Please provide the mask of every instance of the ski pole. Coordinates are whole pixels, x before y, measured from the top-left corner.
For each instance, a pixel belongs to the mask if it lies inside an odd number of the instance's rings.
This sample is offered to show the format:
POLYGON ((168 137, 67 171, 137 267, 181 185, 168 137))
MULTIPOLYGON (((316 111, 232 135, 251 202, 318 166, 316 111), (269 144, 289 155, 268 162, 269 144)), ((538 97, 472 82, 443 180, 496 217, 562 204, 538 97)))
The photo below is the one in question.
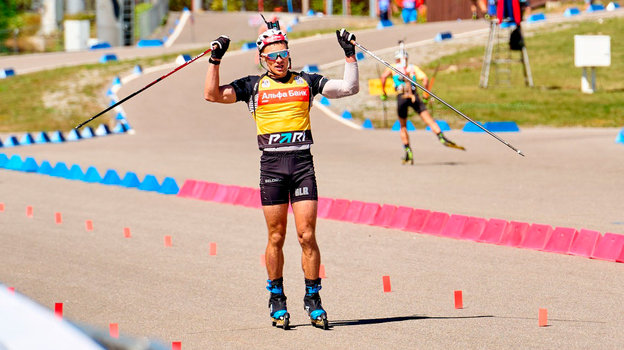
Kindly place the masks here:
POLYGON ((77 125, 74 129, 78 129, 98 117, 102 115, 142 92, 164 79, 198 59, 213 50, 210 48, 205 51, 166 74, 153 81, 144 87, 138 90, 102 111, 77 125))
POLYGON ((351 43, 395 72, 401 76, 405 79, 409 81, 415 86, 426 92, 431 96, 470 122, 471 122, 490 135, 513 150, 521 156, 525 156, 521 151, 510 144, 485 128, 445 101, 406 75, 401 72, 390 64, 377 56, 373 53, 358 43, 354 40, 351 40, 351 43))

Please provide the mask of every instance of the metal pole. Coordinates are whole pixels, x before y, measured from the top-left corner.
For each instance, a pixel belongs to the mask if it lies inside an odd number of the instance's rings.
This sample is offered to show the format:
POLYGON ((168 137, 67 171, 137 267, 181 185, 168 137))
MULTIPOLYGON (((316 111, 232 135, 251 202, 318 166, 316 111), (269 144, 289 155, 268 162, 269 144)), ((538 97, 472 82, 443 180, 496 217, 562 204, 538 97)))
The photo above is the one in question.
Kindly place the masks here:
POLYGON ((426 92, 431 96, 470 122, 471 122, 490 135, 513 150, 521 156, 525 156, 521 151, 488 130, 442 99, 406 75, 401 72, 390 64, 383 60, 367 49, 362 46, 354 40, 352 40, 351 43, 383 64, 401 76, 408 81, 409 81, 415 86, 426 92))

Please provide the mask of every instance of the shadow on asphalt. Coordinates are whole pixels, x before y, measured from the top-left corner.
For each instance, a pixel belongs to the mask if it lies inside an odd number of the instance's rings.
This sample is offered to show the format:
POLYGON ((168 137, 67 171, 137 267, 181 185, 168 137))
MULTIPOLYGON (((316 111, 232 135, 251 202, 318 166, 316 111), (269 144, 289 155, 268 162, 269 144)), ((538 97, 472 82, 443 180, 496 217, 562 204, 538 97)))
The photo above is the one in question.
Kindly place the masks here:
MULTIPOLYGON (((433 316, 414 315, 410 316, 403 316, 379 318, 360 319, 348 320, 338 320, 329 322, 329 328, 331 329, 335 327, 352 326, 364 325, 379 324, 395 322, 400 322, 416 320, 436 320, 459 319, 467 319, 490 318, 496 316, 490 315, 460 316, 433 316)), ((299 327, 312 326, 311 324, 299 324, 297 325, 291 325, 291 329, 295 329, 299 327)))

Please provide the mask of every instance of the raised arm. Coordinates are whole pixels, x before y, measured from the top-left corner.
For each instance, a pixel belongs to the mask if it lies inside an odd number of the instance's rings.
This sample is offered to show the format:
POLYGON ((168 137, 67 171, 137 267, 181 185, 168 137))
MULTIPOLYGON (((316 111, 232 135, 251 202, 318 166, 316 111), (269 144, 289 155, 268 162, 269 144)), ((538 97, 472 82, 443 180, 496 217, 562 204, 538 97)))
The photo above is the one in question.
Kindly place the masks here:
POLYGON ((342 28, 340 31, 336 31, 337 38, 340 45, 343 49, 345 53, 345 68, 343 78, 342 80, 332 79, 327 81, 323 88, 322 95, 329 98, 338 98, 353 95, 359 92, 359 74, 357 62, 355 55, 355 46, 350 42, 355 40, 355 36, 342 28))
POLYGON ((208 101, 222 103, 232 103, 236 102, 236 94, 231 85, 219 85, 219 67, 222 58, 229 46, 230 39, 226 36, 222 35, 210 44, 213 48, 210 59, 205 81, 204 94, 204 98, 208 101))

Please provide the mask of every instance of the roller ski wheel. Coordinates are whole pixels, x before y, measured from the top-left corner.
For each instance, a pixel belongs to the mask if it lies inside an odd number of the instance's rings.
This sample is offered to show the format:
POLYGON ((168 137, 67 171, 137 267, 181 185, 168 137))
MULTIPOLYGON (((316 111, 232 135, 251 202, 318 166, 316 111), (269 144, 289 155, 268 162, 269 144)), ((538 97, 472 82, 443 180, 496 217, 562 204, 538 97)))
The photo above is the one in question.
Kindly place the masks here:
POLYGON ((289 330, 290 328, 290 317, 289 313, 284 310, 277 311, 271 318, 272 318, 272 326, 275 327, 281 328, 285 330, 289 330), (282 313, 281 311, 285 312, 282 313))
POLYGON ((412 165, 414 164, 413 155, 411 148, 407 147, 405 149, 405 155, 402 159, 402 163, 403 165, 407 164, 412 165))
POLYGON ((441 133, 439 135, 438 133, 438 138, 442 145, 447 147, 456 149, 464 151, 466 150, 464 147, 459 145, 448 139, 441 133))
POLYGON ((323 311, 320 315, 315 318, 312 317, 313 314, 314 316, 314 312, 312 312, 310 317, 311 319, 311 324, 315 327, 320 328, 324 330, 328 330, 329 329, 329 325, 328 321, 327 316, 324 310, 314 310, 317 311, 323 311))

